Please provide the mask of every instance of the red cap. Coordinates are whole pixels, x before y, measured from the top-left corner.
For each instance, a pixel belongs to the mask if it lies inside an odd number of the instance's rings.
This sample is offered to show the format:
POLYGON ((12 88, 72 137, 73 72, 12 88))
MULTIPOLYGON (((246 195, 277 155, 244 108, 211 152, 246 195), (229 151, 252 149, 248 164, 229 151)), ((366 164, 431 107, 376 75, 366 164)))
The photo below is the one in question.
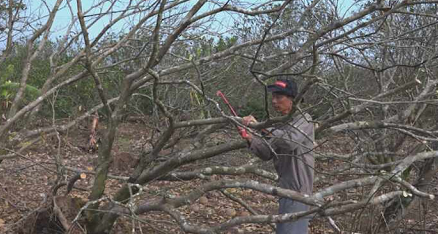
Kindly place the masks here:
POLYGON ((287 86, 287 84, 285 82, 281 81, 276 81, 274 84, 281 87, 282 88, 286 88, 287 86))

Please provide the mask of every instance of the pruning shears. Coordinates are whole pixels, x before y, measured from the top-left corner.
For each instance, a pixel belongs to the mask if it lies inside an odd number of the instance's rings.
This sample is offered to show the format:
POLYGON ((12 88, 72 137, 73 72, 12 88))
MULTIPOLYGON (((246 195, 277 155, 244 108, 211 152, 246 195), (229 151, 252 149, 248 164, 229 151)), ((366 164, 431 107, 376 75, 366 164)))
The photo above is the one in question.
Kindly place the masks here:
MULTIPOLYGON (((230 104, 228 100, 222 92, 218 90, 216 94, 218 96, 222 98, 222 99, 228 107, 233 115, 233 116, 238 117, 238 116, 231 104, 230 104)), ((247 138, 249 135, 247 131, 243 128, 239 126, 237 126, 237 129, 242 138, 247 139, 247 138)))

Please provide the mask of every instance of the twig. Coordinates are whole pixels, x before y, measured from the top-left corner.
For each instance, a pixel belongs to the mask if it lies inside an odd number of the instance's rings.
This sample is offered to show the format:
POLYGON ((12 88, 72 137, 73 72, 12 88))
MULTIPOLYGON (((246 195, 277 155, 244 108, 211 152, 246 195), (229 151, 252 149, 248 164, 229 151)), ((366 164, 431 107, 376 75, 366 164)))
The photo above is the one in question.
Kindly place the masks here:
MULTIPOLYGON (((221 189, 223 190, 220 190, 222 194, 223 194, 230 199, 238 203, 246 209, 252 214, 255 215, 259 215, 257 211, 255 210, 245 202, 241 199, 233 195, 225 190, 221 189)), ((276 228, 275 225, 271 223, 269 223, 269 225, 275 232, 276 228)))

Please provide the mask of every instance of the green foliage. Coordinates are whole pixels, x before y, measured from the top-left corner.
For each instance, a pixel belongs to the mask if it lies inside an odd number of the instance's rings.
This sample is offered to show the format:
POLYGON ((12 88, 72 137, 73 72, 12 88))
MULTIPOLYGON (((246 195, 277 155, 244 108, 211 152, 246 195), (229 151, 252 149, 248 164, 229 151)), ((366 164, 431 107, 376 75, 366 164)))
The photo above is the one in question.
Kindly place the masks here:
POLYGON ((14 66, 13 64, 9 64, 9 66, 8 64, 4 70, 3 68, 3 71, 1 75, 0 76, 0 85, 6 83, 7 79, 12 76, 14 72, 15 71, 14 66))
POLYGON ((216 43, 215 47, 214 47, 217 52, 219 52, 229 48, 234 45, 235 45, 238 39, 236 36, 232 36, 234 37, 226 37, 224 38, 220 37, 218 42, 216 43))
POLYGON ((224 51, 225 50, 236 44, 238 40, 238 36, 233 36, 231 37, 220 37, 218 41, 214 41, 216 40, 212 38, 201 37, 198 41, 193 41, 193 44, 184 44, 180 46, 184 48, 184 57, 190 60, 193 59, 197 59, 208 56, 216 52, 224 51))
MULTIPOLYGON (((19 88, 20 84, 14 82, 8 81, 1 85, 0 86, 0 98, 8 101, 12 99, 16 94, 19 88)), ((35 87, 30 85, 26 85, 25 92, 25 94, 23 102, 27 103, 28 102, 37 98, 41 93, 39 89, 35 87)))
POLYGON ((46 59, 35 59, 32 66, 31 71, 29 75, 29 81, 28 83, 33 86, 40 87, 42 87, 50 75, 51 71, 50 70, 50 62, 46 59))
MULTIPOLYGON (((23 66, 23 62, 27 56, 27 49, 25 45, 18 44, 16 46, 14 54, 4 61, 0 66, 0 71, 2 71, 0 75, 0 85, 4 84, 6 81, 10 81, 13 83, 19 83, 22 75, 23 66)), ((40 88, 46 80, 50 75, 50 63, 47 56, 45 56, 44 52, 36 59, 32 63, 31 69, 29 73, 27 84, 31 86, 40 88)), ((47 50, 51 50, 52 45, 49 43, 47 50)))
MULTIPOLYGON (((66 117, 74 113, 76 107, 79 105, 86 107, 91 106, 96 104, 95 99, 95 91, 93 79, 86 79, 56 92, 55 109, 57 117, 66 117)), ((14 97, 18 89, 23 69, 23 62, 27 57, 27 47, 23 44, 17 44, 13 54, 0 65, 0 98, 1 100, 6 101, 6 106, 8 106, 14 97)), ((41 89, 46 81, 51 75, 50 63, 48 58, 56 47, 56 42, 47 42, 37 59, 33 60, 27 81, 24 99, 21 104, 22 105, 34 100, 41 95, 41 89)), ((43 103, 41 114, 52 114, 51 97, 43 103)), ((71 68, 64 77, 69 77, 83 70, 83 66, 77 65, 71 68)), ((62 54, 58 61, 60 65, 71 60, 73 58, 67 54, 62 54)), ((64 81, 60 79, 53 84, 64 81)), ((107 83, 103 83, 104 87, 108 87, 107 83)))
POLYGON ((266 112, 265 108, 264 103, 262 100, 256 99, 252 99, 245 105, 247 106, 242 107, 239 112, 240 116, 243 116, 252 115, 258 120, 264 120, 266 117, 266 112))
POLYGON ((19 77, 21 76, 22 66, 22 61, 20 57, 17 57, 22 55, 18 54, 5 60, 0 66, 0 72, 1 70, 0 77, 0 86, 8 81, 19 83, 19 77))

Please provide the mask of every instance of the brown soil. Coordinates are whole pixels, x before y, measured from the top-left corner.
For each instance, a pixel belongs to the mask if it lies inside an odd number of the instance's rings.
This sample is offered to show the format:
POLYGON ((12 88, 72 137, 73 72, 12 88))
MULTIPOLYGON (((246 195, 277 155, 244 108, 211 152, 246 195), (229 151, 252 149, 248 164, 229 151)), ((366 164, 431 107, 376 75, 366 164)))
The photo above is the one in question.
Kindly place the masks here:
MULTIPOLYGON (((57 173, 54 158, 59 154, 65 166, 85 170, 93 170, 95 166, 97 155, 80 149, 86 144, 88 134, 86 130, 74 129, 62 135, 62 147, 58 151, 56 138, 45 139, 20 156, 13 159, 4 160, 0 165, 0 233, 25 233, 25 228, 34 227, 34 233, 62 233, 61 225, 52 209, 45 209, 52 199, 50 195, 57 173), (38 225, 31 225, 32 222, 38 225)), ((247 210, 237 203, 228 199, 225 195, 218 191, 214 191, 205 195, 205 199, 189 206, 181 207, 178 211, 186 216, 188 221, 194 224, 207 225, 216 225, 225 221, 234 216, 244 216, 249 214, 247 210)), ((144 148, 151 147, 146 143, 151 131, 143 125, 138 123, 125 123, 120 127, 114 148, 116 165, 111 168, 111 175, 126 176, 134 169, 130 166, 144 148)), ((184 233, 171 217, 163 213, 155 212, 138 217, 141 222, 125 217, 120 218, 115 227, 113 233, 142 233, 184 233)), ((186 194, 205 182, 199 179, 188 182, 181 182, 156 181, 144 187, 144 192, 140 199, 148 200, 161 198, 163 196, 176 196, 186 194)), ((250 190, 238 189, 228 189, 227 192, 245 201, 248 205, 261 214, 275 214, 277 209, 277 202, 275 197, 250 190)), ((321 178, 315 184, 315 190, 351 178, 348 174, 340 176, 330 173, 344 166, 343 162, 333 160, 317 162, 316 175, 321 178)), ((409 221, 404 229, 412 231, 402 233, 415 233, 415 229, 419 230, 425 227, 433 227, 430 222, 437 222, 438 205, 427 201, 421 207, 421 215, 416 217, 408 216, 409 221)), ((220 165, 233 166, 240 165, 249 160, 249 155, 246 151, 242 151, 217 157, 207 161, 184 166, 185 169, 201 168, 210 165, 220 165)), ((346 145, 347 140, 341 137, 327 142, 320 140, 319 151, 345 153, 351 146, 346 145)), ((247 224, 230 229, 224 233, 272 233, 273 229, 268 225, 247 224)), ((310 233, 314 234, 335 233, 328 223, 326 219, 315 219, 311 221, 310 233)), ((346 217, 333 217, 338 225, 345 230, 349 230, 354 216, 346 217)), ((88 192, 74 189, 68 198, 85 201, 88 196, 88 192)), ((111 194, 121 186, 120 182, 114 179, 110 179, 107 185, 106 194, 111 194)), ((78 181, 75 185, 82 188, 90 188, 93 177, 89 175, 84 179, 78 181)), ((224 132, 214 140, 225 141, 234 134, 224 132)), ((66 181, 77 173, 66 169, 66 181)), ((218 180, 224 178, 233 178, 229 176, 212 176, 210 180, 218 180)), ((343 198, 350 196, 349 194, 340 194, 331 199, 343 198)), ((262 168, 272 170, 271 162, 267 162, 262 168)), ((68 213, 72 206, 65 205, 63 213, 68 213)), ((66 191, 64 186, 57 194, 61 195, 66 191)), ((260 179, 247 174, 248 179, 260 179)), ((69 220, 73 219, 75 215, 67 215, 69 220)), ((266 180, 260 181, 267 183, 272 183, 266 180)), ((26 234, 32 233, 28 229, 26 234)), ((165 152, 170 153, 171 149, 165 152)))

